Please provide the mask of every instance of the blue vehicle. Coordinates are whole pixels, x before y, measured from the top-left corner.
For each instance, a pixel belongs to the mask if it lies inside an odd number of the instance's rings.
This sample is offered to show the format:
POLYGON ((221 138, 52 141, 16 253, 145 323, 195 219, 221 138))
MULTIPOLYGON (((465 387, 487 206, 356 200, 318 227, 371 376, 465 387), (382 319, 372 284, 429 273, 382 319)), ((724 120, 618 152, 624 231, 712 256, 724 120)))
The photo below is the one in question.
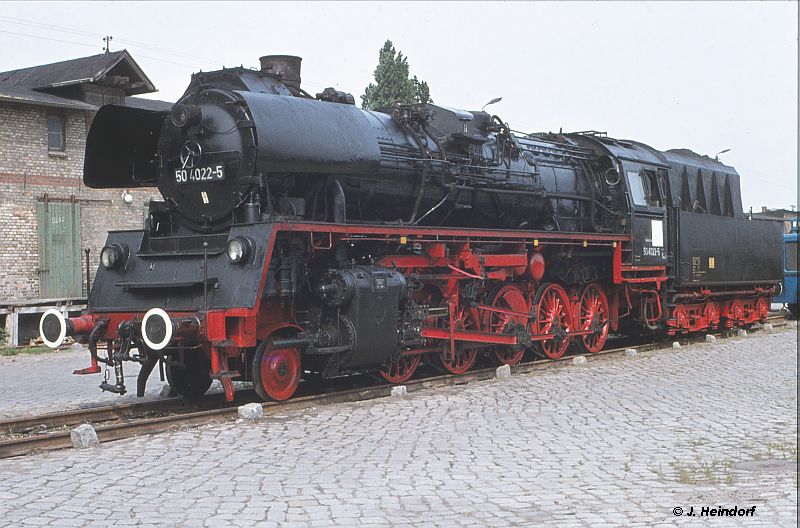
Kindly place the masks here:
POLYGON ((783 303, 787 304, 789 311, 794 317, 798 317, 798 219, 796 218, 791 221, 791 228, 789 234, 785 234, 783 239, 784 245, 784 273, 783 288, 779 295, 773 297, 772 303, 783 303))

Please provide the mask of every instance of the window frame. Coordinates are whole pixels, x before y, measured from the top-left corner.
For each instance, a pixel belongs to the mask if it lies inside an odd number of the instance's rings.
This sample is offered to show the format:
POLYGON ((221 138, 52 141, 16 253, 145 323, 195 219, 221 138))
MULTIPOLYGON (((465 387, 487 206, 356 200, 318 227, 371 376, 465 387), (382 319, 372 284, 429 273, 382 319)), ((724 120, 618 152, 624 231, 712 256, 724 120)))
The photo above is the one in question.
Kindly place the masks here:
POLYGON ((796 273, 798 270, 798 240, 791 240, 785 241, 784 248, 784 272, 796 273), (790 251, 790 247, 794 252, 793 259, 790 252, 790 251), (794 269, 791 268, 791 265, 794 265, 794 269))
POLYGON ((632 204, 636 207, 642 208, 657 209, 663 208, 663 193, 660 185, 659 176, 657 172, 644 169, 626 171, 627 181, 632 204))
POLYGON ((626 171, 628 189, 633 205, 641 207, 647 207, 646 189, 644 187, 644 183, 641 177, 641 171, 626 171))
POLYGON ((66 120, 65 116, 54 113, 47 113, 46 123, 47 145, 48 152, 53 153, 61 154, 66 152, 66 120), (60 136, 60 145, 54 148, 51 144, 51 137, 56 133, 51 130, 51 120, 57 119, 60 126, 59 134, 60 136))

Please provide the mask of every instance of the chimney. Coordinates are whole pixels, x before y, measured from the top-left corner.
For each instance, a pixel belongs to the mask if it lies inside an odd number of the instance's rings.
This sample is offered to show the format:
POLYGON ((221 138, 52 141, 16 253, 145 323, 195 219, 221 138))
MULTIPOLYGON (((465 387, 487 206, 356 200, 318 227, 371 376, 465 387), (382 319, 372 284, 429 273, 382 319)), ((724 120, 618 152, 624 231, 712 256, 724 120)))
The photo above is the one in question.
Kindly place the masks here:
POLYGON ((768 212, 768 208, 766 206, 762 206, 762 213, 766 213, 768 212))
POLYGON ((299 89, 301 82, 301 57, 288 55, 268 55, 260 57, 261 72, 280 78, 288 87, 299 89))

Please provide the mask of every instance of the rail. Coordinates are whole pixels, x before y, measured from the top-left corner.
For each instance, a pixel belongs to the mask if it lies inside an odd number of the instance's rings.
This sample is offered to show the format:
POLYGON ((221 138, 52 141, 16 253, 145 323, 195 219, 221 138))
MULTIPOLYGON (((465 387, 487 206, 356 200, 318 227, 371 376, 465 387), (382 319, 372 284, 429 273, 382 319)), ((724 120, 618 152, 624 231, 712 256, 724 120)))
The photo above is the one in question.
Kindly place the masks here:
MULTIPOLYGON (((225 403, 221 393, 207 396, 201 403, 191 404, 181 398, 83 409, 8 419, 0 422, 0 459, 71 447, 70 427, 85 423, 93 423, 101 443, 128 438, 142 434, 162 432, 178 427, 194 426, 228 420, 237 416, 237 407, 244 402, 225 403)), ((317 406, 370 400, 390 396, 391 385, 384 385, 354 388, 319 394, 310 394, 282 402, 263 402, 264 416, 306 409, 317 406)), ((486 380, 494 378, 496 368, 477 369, 461 375, 441 375, 408 381, 404 384, 409 392, 486 380)), ((624 353, 625 349, 634 346, 640 351, 666 349, 673 340, 650 343, 631 343, 627 346, 609 349, 585 356, 590 362, 624 353)), ((513 373, 520 374, 551 368, 575 357, 570 355, 557 359, 541 359, 520 363, 511 367, 513 373)), ((705 334, 679 339, 682 344, 696 343, 706 339, 705 334)), ((784 316, 773 315, 767 318, 775 327, 787 324, 784 316)), ((712 335, 725 337, 732 335, 732 331, 721 331, 712 335)))

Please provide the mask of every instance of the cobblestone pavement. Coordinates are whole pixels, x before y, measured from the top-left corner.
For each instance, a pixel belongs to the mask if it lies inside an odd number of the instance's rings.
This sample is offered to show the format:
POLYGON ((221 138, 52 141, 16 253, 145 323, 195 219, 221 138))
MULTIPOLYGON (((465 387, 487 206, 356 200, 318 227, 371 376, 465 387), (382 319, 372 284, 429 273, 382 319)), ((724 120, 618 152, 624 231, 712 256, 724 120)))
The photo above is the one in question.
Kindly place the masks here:
POLYGON ((360 403, 332 405, 265 419, 260 423, 231 422, 110 443, 94 450, 58 452, 0 461, 0 525, 325 526, 662 526, 797 526, 797 330, 722 341, 550 369, 536 373, 360 403), (731 518, 674 516, 673 508, 705 507, 756 507, 754 517, 731 518))
MULTIPOLYGON (((98 388, 103 379, 103 373, 98 374, 77 376, 71 374, 75 370, 90 366, 89 351, 77 344, 76 350, 71 350, 31 355, 0 357, 0 418, 60 411, 67 409, 143 401, 135 396, 136 384, 136 377, 139 371, 139 364, 128 362, 124 365, 127 387, 134 392, 121 396, 103 392, 98 388)), ((158 372, 154 371, 149 378, 146 394, 142 399, 157 399, 166 383, 160 381, 158 372)), ((113 384, 114 371, 110 368, 109 375, 113 384)))

